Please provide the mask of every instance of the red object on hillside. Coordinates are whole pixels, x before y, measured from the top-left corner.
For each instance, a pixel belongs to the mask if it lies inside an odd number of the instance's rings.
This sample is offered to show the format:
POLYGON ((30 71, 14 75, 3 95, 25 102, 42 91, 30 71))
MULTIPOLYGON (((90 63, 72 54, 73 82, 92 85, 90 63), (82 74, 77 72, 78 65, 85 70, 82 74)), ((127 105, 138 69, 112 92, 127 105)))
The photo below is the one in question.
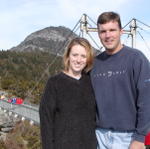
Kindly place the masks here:
POLYGON ((12 99, 8 99, 9 104, 10 103, 17 104, 22 104, 23 103, 23 99, 19 98, 10 98, 12 99))
POLYGON ((16 99, 16 104, 22 104, 23 103, 23 99, 19 98, 16 99))
POLYGON ((150 132, 146 135, 145 140, 145 145, 150 145, 150 132))

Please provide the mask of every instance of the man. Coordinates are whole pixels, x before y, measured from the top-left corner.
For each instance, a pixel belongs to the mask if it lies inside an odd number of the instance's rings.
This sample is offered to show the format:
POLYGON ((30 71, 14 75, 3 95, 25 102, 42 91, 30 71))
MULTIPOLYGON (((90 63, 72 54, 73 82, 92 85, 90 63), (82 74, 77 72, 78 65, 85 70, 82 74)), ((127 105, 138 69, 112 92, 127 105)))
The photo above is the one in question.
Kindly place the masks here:
POLYGON ((150 131, 150 64, 148 60, 139 50, 131 48, 121 44, 121 36, 123 32, 121 25, 120 17, 117 13, 113 12, 103 12, 99 17, 97 23, 98 30, 98 34, 102 44, 105 48, 105 51, 96 57, 93 69, 91 73, 91 77, 96 99, 97 107, 97 125, 96 132, 98 143, 98 149, 144 149, 144 138, 146 134, 150 131))

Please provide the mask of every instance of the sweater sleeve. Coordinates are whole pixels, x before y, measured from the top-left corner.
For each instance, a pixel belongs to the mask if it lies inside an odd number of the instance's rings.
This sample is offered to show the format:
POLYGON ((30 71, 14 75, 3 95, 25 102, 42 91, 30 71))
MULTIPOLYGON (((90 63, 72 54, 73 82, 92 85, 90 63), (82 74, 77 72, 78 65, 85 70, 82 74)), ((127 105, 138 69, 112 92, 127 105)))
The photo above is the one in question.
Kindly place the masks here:
POLYGON ((39 110, 40 118, 40 125, 41 137, 42 145, 43 149, 54 149, 54 119, 55 113, 56 97, 56 92, 53 84, 51 79, 49 79, 46 85, 41 101, 39 110))
POLYGON ((146 57, 142 54, 141 54, 137 57, 136 58, 133 67, 134 72, 134 76, 136 87, 137 97, 136 101, 137 105, 137 119, 136 132, 134 136, 134 139, 141 142, 144 142, 145 135, 150 131, 150 63, 146 57))

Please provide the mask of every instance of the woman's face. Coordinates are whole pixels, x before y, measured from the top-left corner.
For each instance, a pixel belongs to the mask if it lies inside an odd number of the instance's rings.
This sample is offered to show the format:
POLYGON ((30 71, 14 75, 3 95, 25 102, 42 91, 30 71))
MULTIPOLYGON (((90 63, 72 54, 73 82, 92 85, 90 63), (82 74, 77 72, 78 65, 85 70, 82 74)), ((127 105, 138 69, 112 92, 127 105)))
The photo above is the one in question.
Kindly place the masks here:
POLYGON ((74 74, 81 74, 82 71, 85 67, 87 63, 87 52, 85 48, 83 46, 79 45, 74 45, 71 49, 69 56, 69 71, 67 72, 74 74))

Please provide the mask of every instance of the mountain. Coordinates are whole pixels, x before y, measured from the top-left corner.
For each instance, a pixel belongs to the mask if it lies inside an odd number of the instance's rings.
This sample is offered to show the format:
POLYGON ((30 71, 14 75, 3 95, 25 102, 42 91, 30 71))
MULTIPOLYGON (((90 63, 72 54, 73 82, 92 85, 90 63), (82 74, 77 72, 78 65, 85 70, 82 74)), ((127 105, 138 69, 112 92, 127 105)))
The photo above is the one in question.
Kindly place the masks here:
POLYGON ((68 28, 60 26, 58 27, 53 27, 51 26, 35 32, 30 34, 30 35, 26 37, 24 41, 22 42, 17 46, 10 49, 10 50, 15 51, 38 51, 36 50, 40 51, 49 52, 55 54, 62 54, 64 50, 64 48, 67 43, 67 41, 77 36, 75 33, 74 33, 68 28))

